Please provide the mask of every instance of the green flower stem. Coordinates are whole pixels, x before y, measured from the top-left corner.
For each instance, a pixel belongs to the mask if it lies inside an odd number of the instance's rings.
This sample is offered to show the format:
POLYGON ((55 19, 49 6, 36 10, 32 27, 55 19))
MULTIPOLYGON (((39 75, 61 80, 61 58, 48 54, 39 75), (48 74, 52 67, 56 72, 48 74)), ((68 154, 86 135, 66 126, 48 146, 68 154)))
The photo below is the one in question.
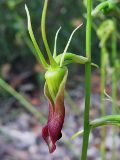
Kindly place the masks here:
POLYGON ((51 66, 54 66, 52 67, 57 66, 57 64, 54 59, 53 60, 52 54, 49 47, 47 40, 45 29, 45 25, 46 15, 47 10, 48 0, 45 0, 42 14, 41 25, 42 36, 45 47, 48 55, 51 66))
POLYGON ((31 113, 42 123, 46 122, 45 121, 45 117, 32 106, 26 99, 26 98, 16 91, 7 83, 1 78, 0 79, 0 87, 2 88, 14 97, 21 103, 23 107, 31 113))
POLYGON ((91 27, 92 19, 91 14, 92 2, 91 0, 87 0, 87 17, 86 34, 86 56, 88 59, 90 61, 85 64, 85 85, 86 83, 85 90, 85 102, 84 119, 84 129, 83 140, 82 151, 81 160, 86 160, 87 158, 87 152, 89 139, 90 129, 89 118, 90 102, 91 86, 91 27))
MULTIPOLYGON (((113 98, 112 107, 112 114, 115 114, 116 113, 117 105, 116 106, 117 98, 117 71, 116 73, 117 69, 116 67, 117 67, 116 61, 117 59, 117 45, 116 30, 116 23, 114 19, 113 18, 114 24, 114 30, 112 34, 112 66, 113 64, 112 68, 113 66, 112 81, 112 100, 113 98)), ((116 130, 117 129, 113 128, 113 140, 112 155, 111 160, 117 159, 116 158, 116 153, 115 155, 116 151, 116 147, 115 140, 116 130)))
POLYGON ((34 36, 33 29, 32 28, 30 16, 29 11, 26 5, 25 4, 25 9, 27 14, 28 24, 28 29, 30 37, 36 50, 36 54, 37 52, 36 57, 37 58, 39 58, 44 68, 47 69, 48 67, 48 65, 40 49, 39 48, 39 47, 34 36))

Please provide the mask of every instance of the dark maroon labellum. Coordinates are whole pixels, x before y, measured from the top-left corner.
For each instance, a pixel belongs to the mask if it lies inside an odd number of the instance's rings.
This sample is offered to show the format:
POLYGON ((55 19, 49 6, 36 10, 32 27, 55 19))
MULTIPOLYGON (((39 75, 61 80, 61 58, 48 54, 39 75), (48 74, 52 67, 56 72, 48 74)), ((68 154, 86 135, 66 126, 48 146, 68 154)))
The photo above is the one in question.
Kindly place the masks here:
POLYGON ((45 94, 49 102, 49 114, 47 124, 43 127, 42 132, 42 136, 46 143, 47 143, 49 150, 50 153, 54 152, 56 148, 56 141, 60 139, 62 136, 62 135, 61 131, 63 126, 65 114, 64 99, 64 94, 65 84, 67 77, 68 72, 65 67, 65 73, 60 83, 57 94, 56 95, 55 99, 52 98, 49 90, 48 87, 47 82, 45 85, 45 94))

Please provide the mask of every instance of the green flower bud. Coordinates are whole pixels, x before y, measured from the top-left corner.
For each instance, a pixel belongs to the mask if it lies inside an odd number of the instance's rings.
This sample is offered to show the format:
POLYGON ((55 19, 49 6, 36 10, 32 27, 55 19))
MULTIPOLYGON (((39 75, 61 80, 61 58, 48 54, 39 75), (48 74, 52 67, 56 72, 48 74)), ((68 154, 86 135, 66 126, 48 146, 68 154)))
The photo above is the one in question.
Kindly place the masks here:
POLYGON ((59 90, 60 85, 66 73, 67 69, 66 67, 58 67, 56 68, 51 68, 45 73, 45 77, 48 88, 48 89, 53 100, 54 102, 56 97, 56 96, 59 90))
POLYGON ((107 7, 104 8, 103 11, 104 14, 108 14, 116 7, 116 3, 114 2, 109 2, 107 7))

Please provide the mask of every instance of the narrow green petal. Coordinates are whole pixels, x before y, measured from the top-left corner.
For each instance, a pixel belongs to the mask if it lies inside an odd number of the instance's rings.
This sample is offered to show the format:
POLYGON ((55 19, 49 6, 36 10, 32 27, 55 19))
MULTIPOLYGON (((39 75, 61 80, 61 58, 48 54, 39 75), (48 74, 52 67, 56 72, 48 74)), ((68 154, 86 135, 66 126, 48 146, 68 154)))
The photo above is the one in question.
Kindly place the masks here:
POLYGON ((61 29, 61 26, 57 31, 55 37, 54 48, 53 57, 56 57, 56 53, 58 52, 56 50, 57 46, 56 48, 57 44, 57 41, 58 35, 61 29))
POLYGON ((77 28, 75 28, 70 36, 70 37, 65 48, 61 59, 60 66, 62 66, 64 61, 64 57, 66 53, 71 41, 74 34, 82 25, 81 23, 77 28))

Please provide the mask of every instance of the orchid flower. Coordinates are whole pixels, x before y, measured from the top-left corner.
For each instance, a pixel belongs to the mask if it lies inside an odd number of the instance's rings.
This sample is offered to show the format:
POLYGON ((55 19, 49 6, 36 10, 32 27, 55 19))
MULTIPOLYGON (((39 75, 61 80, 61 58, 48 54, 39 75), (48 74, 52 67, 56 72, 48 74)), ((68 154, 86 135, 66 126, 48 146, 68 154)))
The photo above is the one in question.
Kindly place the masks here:
POLYGON ((38 45, 33 32, 31 22, 29 11, 26 5, 25 4, 25 9, 27 14, 28 24, 28 29, 30 37, 36 50, 36 56, 41 62, 43 66, 46 71, 45 76, 45 80, 46 80, 44 88, 44 92, 49 104, 49 112, 47 124, 42 128, 42 136, 48 146, 49 150, 50 153, 54 152, 56 148, 56 143, 62 136, 62 135, 61 131, 63 126, 65 114, 64 97, 65 84, 66 84, 68 72, 66 65, 72 63, 77 63, 84 64, 88 62, 88 58, 71 53, 67 53, 67 50, 71 41, 72 37, 76 30, 80 28, 81 25, 76 28, 72 33, 64 50, 62 54, 57 55, 56 47, 57 43, 57 39, 61 26, 56 33, 55 40, 53 56, 52 54, 48 44, 45 29, 45 23, 48 0, 45 0, 42 14, 41 25, 42 36, 45 47, 48 55, 49 61, 50 63, 48 64, 43 55, 38 45))

